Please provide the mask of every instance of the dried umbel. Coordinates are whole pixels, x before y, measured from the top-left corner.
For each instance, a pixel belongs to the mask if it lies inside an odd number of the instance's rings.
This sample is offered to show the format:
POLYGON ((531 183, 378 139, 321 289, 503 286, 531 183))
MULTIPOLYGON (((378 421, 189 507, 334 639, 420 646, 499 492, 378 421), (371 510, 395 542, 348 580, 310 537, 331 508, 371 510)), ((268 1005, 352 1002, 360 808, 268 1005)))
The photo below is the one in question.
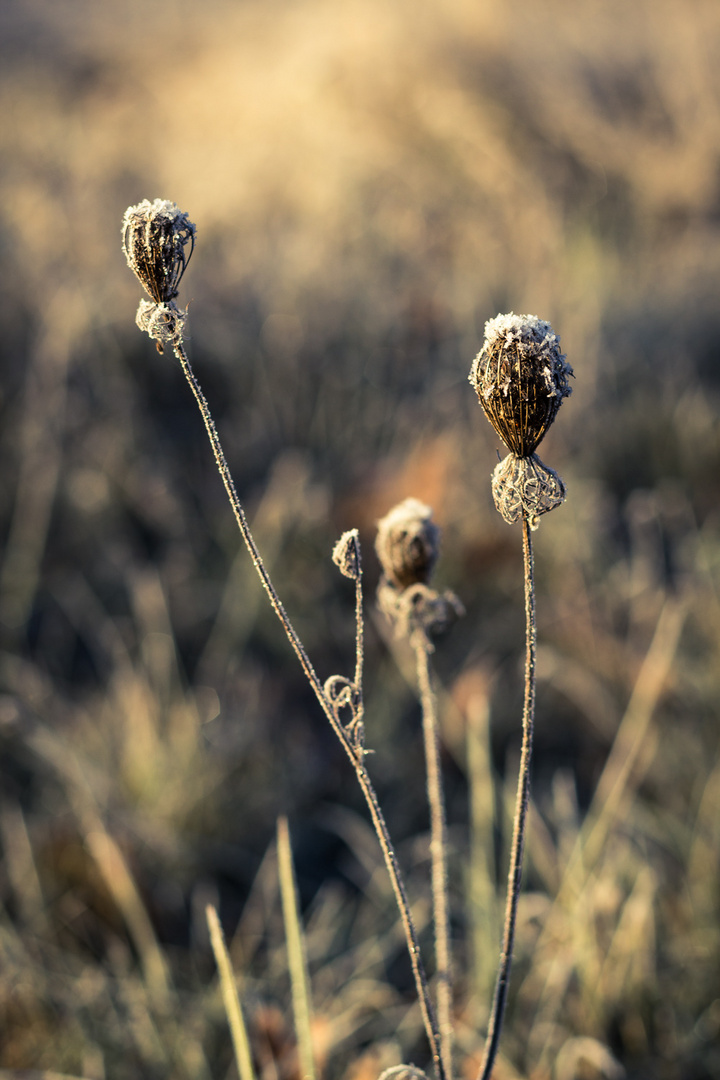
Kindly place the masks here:
POLYGON ((534 316, 509 314, 498 316, 486 323, 483 348, 473 362, 470 379, 488 419, 509 450, 520 458, 532 455, 555 418, 563 399, 572 392, 568 380, 573 371, 559 347, 559 339, 553 332, 550 324, 534 316))
POLYGON ((440 528, 434 521, 431 508, 414 498, 408 498, 395 506, 379 523, 375 547, 384 572, 377 590, 378 606, 391 622, 398 637, 412 639, 415 633, 420 633, 424 639, 444 632, 464 611, 458 598, 449 589, 441 593, 429 587, 429 581, 439 554, 440 528))
POLYGON ((359 537, 357 529, 345 531, 334 547, 332 554, 332 560, 338 567, 342 575, 356 581, 361 573, 361 563, 359 537))
POLYGON ((571 392, 569 377, 573 374, 550 324, 534 316, 509 313, 488 321, 485 327, 485 341, 471 368, 470 381, 476 391, 483 410, 510 453, 493 472, 492 489, 495 504, 505 521, 512 523, 525 518, 533 529, 537 528, 539 517, 562 503, 565 497, 565 487, 559 476, 542 462, 534 452, 555 418, 562 402, 571 392))
POLYGON ((392 509, 379 521, 375 547, 386 578, 396 587, 403 588, 418 582, 426 583, 429 579, 439 554, 440 529, 433 520, 431 508, 414 498, 407 498, 392 509))
POLYGON ((174 202, 158 199, 152 202, 146 200, 126 210, 122 225, 122 243, 128 264, 152 300, 141 300, 136 319, 137 325, 155 340, 159 351, 163 352, 163 344, 177 345, 182 342, 184 321, 187 314, 175 305, 179 285, 194 249, 196 227, 174 202))
POLYGON ((512 524, 526 517, 532 529, 537 528, 537 518, 564 502, 566 490, 562 480, 556 472, 541 461, 537 455, 521 458, 509 453, 496 467, 492 475, 491 486, 495 504, 506 522, 512 524))
POLYGON ((444 634, 461 617, 465 614, 465 610, 457 595, 450 590, 438 591, 421 583, 415 583, 404 589, 399 589, 391 584, 385 577, 378 583, 377 602, 380 610, 392 624, 396 637, 414 642, 416 633, 420 635, 429 651, 434 651, 429 639, 444 634))

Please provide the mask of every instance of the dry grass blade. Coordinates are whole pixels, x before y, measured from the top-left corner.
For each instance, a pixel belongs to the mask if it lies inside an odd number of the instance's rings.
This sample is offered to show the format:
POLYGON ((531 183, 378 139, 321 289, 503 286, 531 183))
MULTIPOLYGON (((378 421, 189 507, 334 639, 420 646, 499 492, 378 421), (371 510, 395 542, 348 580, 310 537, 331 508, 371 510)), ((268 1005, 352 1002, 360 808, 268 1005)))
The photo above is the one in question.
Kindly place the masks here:
POLYGON ((298 910, 295 879, 287 818, 279 817, 277 825, 278 864, 291 984, 301 1080, 314 1080, 316 1076, 312 1041, 310 991, 302 929, 298 910))
POLYGON ((224 1006, 228 1021, 240 1080, 256 1080, 252 1059, 249 1040, 229 955, 225 943, 216 909, 211 904, 206 907, 206 915, 211 943, 218 969, 224 1006))
POLYGON ((91 788, 84 776, 80 762, 49 731, 39 731, 33 741, 34 749, 55 767, 65 782, 68 798, 72 806, 87 848, 124 920, 139 955, 149 995, 158 1009, 164 1013, 169 1010, 171 986, 165 958, 139 891, 119 845, 109 833, 97 809, 91 788))

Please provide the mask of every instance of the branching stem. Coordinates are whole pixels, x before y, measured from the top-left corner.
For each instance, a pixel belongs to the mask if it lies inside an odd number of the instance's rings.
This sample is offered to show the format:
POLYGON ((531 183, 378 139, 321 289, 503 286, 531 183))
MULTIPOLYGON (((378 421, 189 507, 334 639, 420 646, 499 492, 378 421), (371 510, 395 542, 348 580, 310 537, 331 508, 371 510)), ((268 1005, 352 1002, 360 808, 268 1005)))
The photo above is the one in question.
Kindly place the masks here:
POLYGON ((489 1026, 478 1080, 490 1080, 498 1049, 508 991, 522 873, 522 862, 529 798, 535 695, 536 632, 534 579, 534 566, 531 534, 528 518, 523 516, 523 544, 526 624, 526 653, 522 743, 515 811, 502 948, 489 1026))
MULTIPOLYGON (((351 761, 368 806, 375 830, 379 840, 401 917, 425 1029, 438 1079, 447 1080, 440 1049, 440 1038, 429 992, 427 978, 421 958, 418 939, 397 857, 373 786, 364 764, 362 750, 358 750, 338 719, 302 643, 290 621, 261 558, 241 503, 207 402, 182 344, 178 343, 172 346, 200 410, 219 472, 240 531, 256 570, 307 678, 327 718, 351 761)), ((361 671, 362 654, 360 645, 356 664, 361 671)))

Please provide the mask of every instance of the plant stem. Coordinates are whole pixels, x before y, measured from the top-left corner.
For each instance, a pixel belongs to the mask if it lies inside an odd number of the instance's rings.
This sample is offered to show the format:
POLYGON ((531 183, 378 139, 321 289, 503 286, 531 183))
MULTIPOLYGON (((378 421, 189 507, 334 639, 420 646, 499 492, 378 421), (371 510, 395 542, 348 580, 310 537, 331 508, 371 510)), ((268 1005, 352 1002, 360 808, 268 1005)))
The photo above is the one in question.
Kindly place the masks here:
POLYGON ((337 717, 302 643, 290 621, 261 558, 241 503, 207 402, 182 344, 176 344, 173 349, 200 410, 219 472, 240 531, 258 575, 322 709, 351 761, 368 806, 392 884, 402 921, 425 1029, 438 1079, 447 1080, 440 1053, 440 1041, 425 972, 420 954, 419 943, 396 854, 375 791, 363 762, 362 751, 358 751, 337 717))
POLYGON ((441 771, 436 697, 432 686, 427 641, 424 634, 417 633, 413 642, 417 666, 417 675, 421 701, 426 764, 427 790, 431 824, 431 839, 430 844, 437 987, 437 1008, 441 1055, 448 1080, 452 1078, 452 976, 447 869, 447 844, 446 819, 441 771))
POLYGON ((355 581, 356 601, 356 666, 354 682, 361 704, 363 699, 362 686, 364 659, 364 629, 363 608, 362 581, 362 571, 360 571, 355 581))
POLYGON ((514 821, 502 948, 489 1026, 485 1044, 483 1060, 478 1080, 489 1080, 497 1054, 508 991, 522 873, 522 861, 527 815, 529 804, 530 772, 534 718, 535 692, 536 633, 533 553, 530 526, 526 515, 523 519, 523 545, 526 625, 526 653, 522 743, 514 821))

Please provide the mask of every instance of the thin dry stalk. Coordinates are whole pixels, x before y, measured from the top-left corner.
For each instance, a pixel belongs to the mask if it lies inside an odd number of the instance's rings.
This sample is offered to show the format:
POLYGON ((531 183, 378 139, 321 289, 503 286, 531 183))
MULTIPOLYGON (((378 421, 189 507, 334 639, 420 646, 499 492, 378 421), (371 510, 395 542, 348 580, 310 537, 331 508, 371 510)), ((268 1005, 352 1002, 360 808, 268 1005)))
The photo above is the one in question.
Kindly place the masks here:
POLYGON ((430 844, 437 989, 437 1007, 441 1054, 447 1078, 452 1078, 453 1027, 452 1020, 452 974, 447 867, 447 829, 441 770, 436 696, 432 687, 427 640, 424 634, 416 633, 413 644, 416 657, 418 683, 421 699, 426 766, 427 791, 431 823, 431 840, 430 844))
MULTIPOLYGON (((399 865, 375 791, 363 762, 363 755, 341 724, 305 650, 279 598, 257 548, 236 490, 206 398, 194 373, 181 341, 174 341, 173 349, 199 407, 219 472, 239 528, 256 570, 307 678, 326 716, 350 759, 370 812, 373 824, 380 843, 400 913, 425 1029, 439 1080, 447 1080, 440 1052, 440 1039, 425 972, 420 953, 419 943, 399 865)), ((362 637, 358 646, 358 666, 362 656, 362 637)), ((361 617, 359 593, 357 594, 358 621, 361 617)))
POLYGON ((527 515, 523 518, 523 545, 526 625, 526 653, 523 719, 523 733, 508 882, 508 887, 502 948, 492 1008, 479 1080, 489 1080, 496 1058, 508 992, 522 873, 522 863, 529 797, 535 697, 536 631, 533 552, 530 525, 527 515))

